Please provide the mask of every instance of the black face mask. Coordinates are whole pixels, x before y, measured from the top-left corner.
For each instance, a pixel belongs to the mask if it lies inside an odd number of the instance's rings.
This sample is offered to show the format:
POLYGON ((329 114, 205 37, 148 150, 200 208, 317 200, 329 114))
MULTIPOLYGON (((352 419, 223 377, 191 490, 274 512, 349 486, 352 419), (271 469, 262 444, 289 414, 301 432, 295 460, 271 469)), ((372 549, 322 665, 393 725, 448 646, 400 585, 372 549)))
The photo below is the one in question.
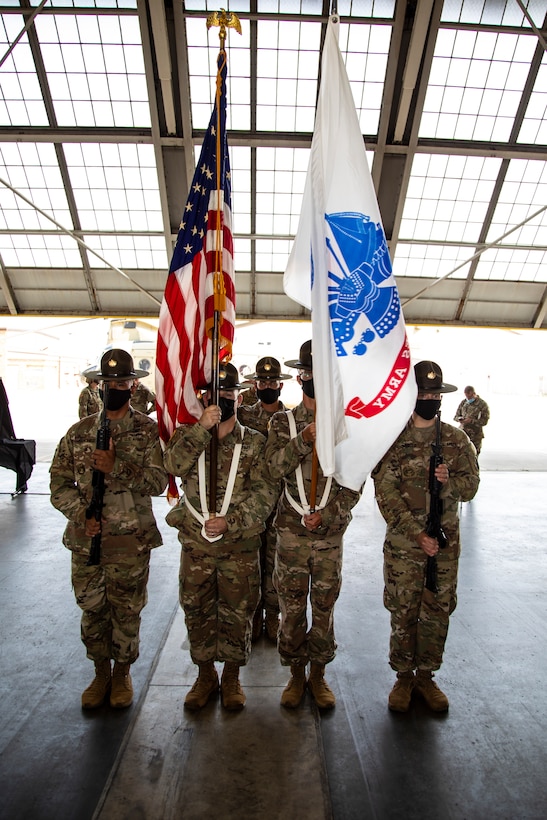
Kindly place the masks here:
POLYGON ((311 380, 302 381, 301 384, 304 393, 308 398, 313 399, 315 398, 314 388, 314 384, 313 379, 309 379, 311 380))
MULTIPOLYGON (((108 388, 108 395, 106 407, 107 410, 116 411, 122 408, 131 398, 131 390, 120 390, 113 388, 108 388)), ((99 390, 100 396, 104 402, 104 390, 99 390)))
POLYGON ((416 403, 415 410, 418 416, 425 420, 431 420, 434 418, 441 406, 441 400, 427 399, 418 399, 416 403))
POLYGON ((235 413, 235 403, 234 399, 230 399, 223 397, 219 397, 218 405, 221 410, 221 423, 231 418, 235 413))
POLYGON ((275 389, 273 388, 267 388, 265 389, 257 389, 257 396, 260 401, 267 405, 272 404, 278 400, 281 392, 280 388, 275 389))

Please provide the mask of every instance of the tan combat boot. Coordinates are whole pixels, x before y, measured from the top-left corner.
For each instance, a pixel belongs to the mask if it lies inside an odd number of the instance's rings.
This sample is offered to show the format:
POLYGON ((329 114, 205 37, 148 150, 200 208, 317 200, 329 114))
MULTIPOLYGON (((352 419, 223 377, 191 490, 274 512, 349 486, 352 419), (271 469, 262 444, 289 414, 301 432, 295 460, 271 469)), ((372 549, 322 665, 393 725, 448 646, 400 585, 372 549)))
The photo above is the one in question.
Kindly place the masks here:
POLYGON ((307 683, 308 688, 319 709, 332 709, 335 705, 336 699, 334 694, 324 679, 324 665, 312 661, 310 673, 307 683))
POLYGON ((212 695, 218 691, 219 685, 218 675, 213 660, 205 663, 199 664, 199 675, 186 697, 184 703, 185 708, 194 711, 201 709, 206 705, 212 695))
POLYGON ((278 614, 276 610, 266 610, 265 621, 265 626, 266 634, 268 639, 273 642, 277 642, 278 631, 279 625, 279 618, 278 614))
POLYGON ((417 670, 415 688, 417 693, 424 699, 431 710, 437 712, 443 712, 448 710, 449 706, 448 697, 444 694, 433 680, 433 673, 428 670, 417 670))
POLYGON ((129 663, 121 663, 115 660, 112 676, 112 686, 110 698, 110 705, 115 708, 125 708, 130 706, 133 700, 133 689, 129 663))
POLYGON ((103 703, 111 688, 111 667, 109 658, 99 661, 95 661, 95 676, 92 682, 83 692, 81 698, 81 704, 83 709, 92 709, 100 707, 103 703))
POLYGON ((305 666, 299 665, 291 665, 291 677, 282 694, 280 702, 282 706, 289 708, 294 708, 298 707, 304 695, 306 687, 306 670, 305 666))
POLYGON ((397 672, 397 679, 388 697, 388 708, 393 711, 402 712, 407 712, 410 706, 412 692, 416 683, 413 671, 397 672))
POLYGON ((226 662, 224 666, 221 682, 221 690, 222 704, 227 710, 234 711, 242 709, 246 703, 246 698, 239 681, 239 666, 235 663, 226 662))

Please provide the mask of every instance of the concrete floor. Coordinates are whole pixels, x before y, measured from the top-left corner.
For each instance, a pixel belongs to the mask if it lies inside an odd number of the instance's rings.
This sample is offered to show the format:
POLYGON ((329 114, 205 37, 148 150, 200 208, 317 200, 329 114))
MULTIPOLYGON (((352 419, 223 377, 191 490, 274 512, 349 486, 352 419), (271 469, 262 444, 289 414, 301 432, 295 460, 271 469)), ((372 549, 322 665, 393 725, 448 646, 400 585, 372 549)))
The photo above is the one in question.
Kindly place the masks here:
POLYGON ((384 526, 368 483, 345 540, 344 583, 336 611, 337 657, 328 669, 328 679, 339 699, 335 711, 320 716, 308 697, 295 713, 279 708, 279 698, 286 679, 274 646, 260 640, 242 677, 248 701, 242 714, 226 714, 217 699, 198 715, 186 714, 181 705, 195 674, 187 652, 184 624, 177 602, 178 544, 175 531, 165 525, 166 499, 155 500, 155 511, 166 545, 153 552, 148 603, 142 617, 141 656, 132 671, 137 699, 129 710, 82 713, 79 699, 93 672, 79 639, 79 615, 70 586, 69 554, 60 543, 65 519, 50 506, 48 494, 48 449, 43 447, 26 494, 11 498, 15 474, 0 469, 0 586, 1 618, 0 657, 0 817, 12 820, 111 818, 253 820, 406 819, 543 818, 547 817, 545 681, 547 677, 545 649, 547 628, 546 458, 538 458, 531 473, 514 457, 482 459, 482 482, 476 500, 462 506, 462 544, 458 608, 452 617, 445 658, 438 680, 452 704, 447 715, 433 715, 418 701, 405 716, 389 713, 386 702, 394 678, 387 662, 389 618, 382 605, 382 545, 384 526))

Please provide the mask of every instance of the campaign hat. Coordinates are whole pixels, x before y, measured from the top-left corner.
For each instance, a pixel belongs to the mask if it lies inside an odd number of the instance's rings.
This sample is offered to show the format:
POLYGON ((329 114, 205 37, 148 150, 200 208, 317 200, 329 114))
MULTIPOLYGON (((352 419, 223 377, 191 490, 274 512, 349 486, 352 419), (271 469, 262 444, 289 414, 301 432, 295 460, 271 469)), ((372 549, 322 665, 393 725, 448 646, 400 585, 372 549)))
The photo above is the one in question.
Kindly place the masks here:
POLYGON ((135 369, 132 356, 126 351, 122 349, 110 349, 104 353, 101 359, 100 369, 92 371, 88 369, 84 373, 87 380, 111 381, 121 381, 139 378, 144 378, 150 374, 146 370, 135 369))
MULTIPOLYGON (((248 386, 239 382, 239 375, 235 366, 229 362, 224 363, 220 363, 218 372, 219 380, 219 390, 245 390, 248 386)), ((198 386, 197 390, 209 390, 212 386, 212 381, 206 385, 198 386)))
POLYGON ((312 340, 308 340, 302 344, 300 348, 299 359, 285 361, 285 366, 305 370, 312 372, 312 340))
POLYGON ((292 379, 291 375, 282 373, 280 363, 275 357, 267 356, 260 359, 256 365, 256 371, 246 376, 244 381, 265 380, 281 380, 292 379))
POLYGON ((99 378, 92 374, 97 371, 97 364, 90 366, 80 373, 81 377, 86 380, 87 383, 90 384, 93 382, 99 382, 99 378))
POLYGON ((414 368, 417 385, 420 392, 433 393, 449 393, 458 390, 457 386, 443 382, 443 376, 442 371, 439 365, 432 361, 425 360, 417 363, 414 368))

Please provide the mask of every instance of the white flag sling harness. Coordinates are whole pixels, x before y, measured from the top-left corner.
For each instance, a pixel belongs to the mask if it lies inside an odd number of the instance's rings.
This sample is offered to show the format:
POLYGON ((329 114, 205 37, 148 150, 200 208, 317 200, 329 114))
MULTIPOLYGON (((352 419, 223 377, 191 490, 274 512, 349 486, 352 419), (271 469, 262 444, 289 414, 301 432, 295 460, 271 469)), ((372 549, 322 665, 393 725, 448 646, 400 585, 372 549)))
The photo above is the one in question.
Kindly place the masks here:
MULTIPOLYGON (((198 460, 198 477, 201 511, 201 513, 190 503, 185 493, 185 503, 192 515, 203 525, 201 532, 202 537, 211 542, 219 540, 223 537, 223 534, 212 537, 206 534, 204 526, 206 520, 209 520, 210 514, 207 505, 206 480, 205 469, 205 449, 201 454, 198 460)), ((225 517, 231 501, 239 464, 245 428, 241 426, 241 442, 237 443, 234 448, 228 480, 225 493, 220 512, 218 514, 219 517, 225 517)))
MULTIPOLYGON (((303 516, 310 514, 310 506, 307 498, 305 492, 302 469, 300 463, 295 471, 296 478, 299 494, 300 504, 293 498, 285 485, 285 494, 288 501, 295 511, 302 516, 302 523, 305 527, 303 516)), ((319 503, 314 509, 319 511, 325 507, 330 493, 332 482, 332 476, 328 476, 326 482, 323 494, 319 503)), ((297 434, 296 423, 292 411, 288 410, 287 415, 291 439, 296 438, 297 434)))

